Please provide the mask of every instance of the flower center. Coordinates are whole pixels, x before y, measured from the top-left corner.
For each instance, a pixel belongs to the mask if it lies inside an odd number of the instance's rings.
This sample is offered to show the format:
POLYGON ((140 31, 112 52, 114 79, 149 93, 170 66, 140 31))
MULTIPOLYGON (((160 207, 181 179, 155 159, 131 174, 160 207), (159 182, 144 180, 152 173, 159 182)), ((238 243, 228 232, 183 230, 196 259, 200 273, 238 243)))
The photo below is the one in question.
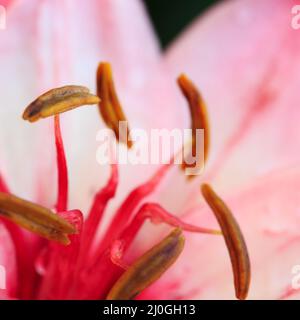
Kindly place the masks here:
MULTIPOLYGON (((96 243, 96 233, 108 202, 114 197, 118 182, 118 174, 117 165, 112 165, 111 177, 107 185, 97 193, 88 216, 81 231, 82 214, 78 210, 68 211, 68 172, 63 142, 60 129, 59 114, 83 105, 98 104, 100 113, 106 125, 114 131, 117 140, 131 148, 132 144, 128 131, 125 139, 119 132, 119 121, 127 121, 114 86, 111 67, 108 63, 100 63, 97 72, 97 95, 91 94, 88 88, 71 85, 53 89, 40 96, 24 110, 23 119, 34 122, 42 118, 54 116, 54 123, 58 173, 58 190, 56 210, 62 217, 54 214, 51 210, 9 194, 5 184, 0 174, 0 214, 11 221, 45 238, 65 244, 69 243, 68 235, 73 235, 69 250, 61 252, 61 248, 49 246, 49 250, 55 260, 50 260, 47 269, 52 276, 61 277, 60 286, 69 281, 61 290, 61 295, 66 295, 69 299, 74 293, 82 295, 82 282, 87 290, 85 297, 90 297, 92 289, 101 282, 101 293, 109 299, 131 299, 159 278, 176 260, 183 249, 184 241, 182 230, 192 232, 212 234, 221 234, 221 231, 199 227, 186 223, 169 213, 156 203, 144 203, 133 217, 133 212, 147 195, 153 192, 173 163, 163 165, 149 181, 133 190, 117 211, 100 242, 96 243), (175 228, 168 236, 127 267, 123 257, 147 218, 156 223, 165 223, 175 228), (72 269, 72 274, 61 272, 67 266, 72 269), (63 258, 61 267, 56 260, 61 254, 63 258), (65 216, 70 223, 61 218, 65 216)), ((250 262, 245 241, 237 222, 223 200, 221 200, 209 185, 203 184, 201 190, 204 198, 214 213, 221 228, 231 260, 237 299, 245 299, 249 290, 250 278, 250 262)), ((190 154, 195 157, 197 148, 196 133, 198 129, 204 130, 204 159, 207 160, 209 148, 209 125, 205 104, 197 88, 184 74, 178 77, 178 84, 188 103, 191 116, 192 141, 190 154)), ((51 279, 46 274, 40 289, 43 295, 49 289, 47 284, 51 279)), ((197 160, 195 164, 183 163, 182 168, 193 167, 198 164, 197 160)))

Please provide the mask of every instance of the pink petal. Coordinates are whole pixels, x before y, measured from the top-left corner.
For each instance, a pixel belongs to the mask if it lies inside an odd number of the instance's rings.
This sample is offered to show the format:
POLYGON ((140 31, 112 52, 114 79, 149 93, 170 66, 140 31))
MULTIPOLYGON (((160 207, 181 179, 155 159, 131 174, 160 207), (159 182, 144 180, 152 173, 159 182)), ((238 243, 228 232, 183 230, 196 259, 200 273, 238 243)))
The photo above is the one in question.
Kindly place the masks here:
POLYGON ((293 0, 284 1, 280 0, 249 0, 223 2, 198 20, 168 49, 166 60, 174 77, 179 72, 184 71, 195 81, 201 90, 208 104, 212 130, 211 154, 206 172, 206 178, 213 178, 218 175, 217 181, 224 189, 246 183, 255 177, 281 167, 296 163, 300 160, 299 120, 300 110, 298 106, 300 98, 298 87, 300 79, 300 65, 297 61, 300 51, 300 41, 299 32, 291 28, 291 8, 298 2, 293 0))

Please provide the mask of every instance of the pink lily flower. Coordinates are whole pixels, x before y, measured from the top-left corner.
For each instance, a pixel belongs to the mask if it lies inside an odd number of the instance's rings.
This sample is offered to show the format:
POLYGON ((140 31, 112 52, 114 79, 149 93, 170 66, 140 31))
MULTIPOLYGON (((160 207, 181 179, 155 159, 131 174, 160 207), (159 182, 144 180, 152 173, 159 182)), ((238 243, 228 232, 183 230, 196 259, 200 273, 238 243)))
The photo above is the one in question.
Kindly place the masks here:
MULTIPOLYGON (((300 41, 296 30, 291 29, 291 9, 296 1, 264 0, 227 1, 214 8, 192 25, 162 56, 141 1, 57 1, 0 1, 7 9, 7 29, 0 33, 1 75, 1 170, 0 191, 6 201, 7 194, 12 193, 52 209, 57 195, 56 212, 76 229, 77 233, 70 235, 70 244, 65 247, 23 230, 4 219, 0 225, 0 264, 6 268, 7 288, 0 291, 0 297, 10 299, 96 299, 125 297, 120 294, 129 283, 135 289, 144 289, 138 298, 161 299, 234 298, 231 267, 224 240, 219 236, 185 233, 186 245, 181 255, 183 237, 177 229, 161 242, 165 229, 142 224, 147 217, 155 223, 165 223, 187 231, 212 233, 217 226, 212 214, 200 193, 199 187, 202 182, 212 183, 232 210, 243 231, 252 263, 251 298, 295 298, 300 293, 292 287, 292 266, 299 264, 298 248, 299 198, 299 151, 297 137, 297 84, 299 79, 296 60, 300 41), (52 122, 46 119, 30 126, 20 118, 25 106, 37 96, 50 89, 72 83, 79 83, 95 91, 94 76, 99 59, 111 61, 115 72, 117 88, 131 127, 154 128, 188 127, 188 116, 173 80, 182 71, 186 72, 202 91, 208 106, 211 129, 211 151, 204 175, 189 182, 178 169, 166 164, 158 169, 151 166, 112 166, 109 178, 107 168, 100 167, 95 160, 97 144, 95 138, 101 122, 96 108, 82 108, 61 116, 64 147, 58 117, 55 117, 55 147, 52 134, 52 122), (150 269, 151 278, 133 284, 132 277, 149 262, 148 257, 166 257, 157 267, 150 269), (65 148, 69 174, 69 199, 67 207, 65 148), (171 255, 164 255, 166 246, 173 243, 171 255), (56 169, 60 182, 56 188, 56 169)), ((229 228, 223 229, 221 222, 224 238, 229 228)))

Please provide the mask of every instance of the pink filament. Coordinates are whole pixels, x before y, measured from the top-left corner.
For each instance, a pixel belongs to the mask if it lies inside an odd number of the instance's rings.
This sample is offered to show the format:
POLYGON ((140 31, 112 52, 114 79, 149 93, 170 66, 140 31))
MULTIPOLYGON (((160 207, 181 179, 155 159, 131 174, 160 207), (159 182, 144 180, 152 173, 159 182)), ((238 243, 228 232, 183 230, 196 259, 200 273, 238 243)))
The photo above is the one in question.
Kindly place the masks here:
POLYGON ((113 262, 118 261, 116 262, 120 265, 124 264, 120 262, 122 256, 126 251, 132 242, 144 223, 146 219, 150 219, 152 223, 158 224, 165 223, 169 225, 174 227, 178 227, 186 231, 191 232, 211 234, 215 234, 217 232, 214 230, 208 229, 201 227, 195 226, 182 221, 182 220, 168 212, 163 208, 159 205, 155 203, 146 203, 140 208, 138 212, 127 227, 123 231, 120 239, 116 240, 112 247, 111 253, 113 262))
POLYGON ((76 227, 78 233, 70 236, 71 243, 67 246, 63 246, 52 242, 48 244, 47 252, 42 252, 43 255, 47 254, 46 265, 42 267, 45 269, 44 275, 41 281, 38 295, 38 299, 66 299, 72 289, 72 285, 75 280, 75 270, 80 248, 82 226, 83 222, 83 214, 78 210, 70 210, 72 211, 61 212, 57 213, 76 227))
POLYGON ((58 183, 58 193, 57 198, 56 209, 58 212, 67 211, 68 193, 68 173, 66 159, 63 142, 61 132, 59 115, 56 115, 54 119, 55 136, 55 140, 57 156, 58 183))
POLYGON ((162 166, 154 175, 151 179, 144 184, 136 188, 129 194, 125 200, 121 205, 115 214, 113 219, 97 251, 100 253, 107 248, 112 241, 118 238, 122 230, 128 221, 131 217, 133 212, 144 198, 154 192, 156 188, 159 184, 169 169, 170 169, 173 162, 173 158, 169 163, 162 166))
POLYGON ((0 173, 0 192, 7 193, 9 193, 9 189, 2 175, 0 173))
POLYGON ((92 246, 95 239, 96 234, 104 213, 106 207, 108 203, 115 195, 118 184, 118 166, 115 164, 111 164, 111 175, 105 187, 103 188, 96 194, 87 219, 84 224, 82 241, 81 246, 81 260, 84 257, 88 257, 89 253, 91 253, 92 246))

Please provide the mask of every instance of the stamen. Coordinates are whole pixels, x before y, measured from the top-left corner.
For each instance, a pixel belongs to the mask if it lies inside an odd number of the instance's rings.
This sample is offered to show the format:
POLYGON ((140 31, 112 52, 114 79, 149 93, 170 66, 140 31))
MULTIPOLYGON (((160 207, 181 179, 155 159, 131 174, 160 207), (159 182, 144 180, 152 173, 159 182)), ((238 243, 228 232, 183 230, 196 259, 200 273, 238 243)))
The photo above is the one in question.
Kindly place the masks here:
POLYGON ((68 234, 75 234, 76 230, 73 226, 63 219, 55 214, 50 210, 41 206, 22 199, 10 194, 0 193, 0 215, 20 226, 45 238, 56 241, 65 245, 69 244, 68 234))
POLYGON ((105 287, 111 284, 114 279, 119 273, 119 268, 113 269, 107 260, 109 252, 110 254, 110 259, 113 264, 123 269, 127 269, 127 265, 123 258, 129 248, 147 219, 149 219, 152 223, 157 224, 164 223, 174 227, 179 228, 185 231, 191 232, 213 234, 217 235, 222 234, 217 230, 213 230, 189 224, 181 220, 165 210, 159 205, 155 203, 144 203, 133 218, 125 228, 124 227, 121 233, 118 237, 118 239, 112 240, 111 247, 105 251, 96 250, 101 254, 96 255, 91 264, 91 272, 99 272, 99 265, 108 264, 107 268, 109 269, 109 275, 101 280, 101 285, 105 287))
POLYGON ((160 243, 156 245, 143 255, 128 268, 118 280, 112 288, 107 297, 108 300, 125 300, 132 299, 140 292, 149 286, 163 275, 168 268, 175 262, 182 251, 184 246, 184 238, 181 229, 175 229, 164 239, 160 243))
MULTIPOLYGON (((121 231, 126 224, 131 218, 134 211, 144 198, 151 194, 158 186, 161 181, 170 169, 173 163, 173 157, 170 162, 170 163, 162 165, 157 171, 147 182, 137 187, 132 191, 130 193, 118 209, 116 213, 101 242, 97 251, 101 255, 103 251, 108 247, 110 243, 118 237, 121 231)), ((97 256, 96 260, 99 258, 97 256)))
POLYGON ((81 246, 81 250, 84 257, 88 256, 93 246, 93 241, 95 240, 97 231, 99 228, 100 222, 103 217, 104 212, 107 206, 109 201, 114 197, 117 189, 118 183, 118 168, 116 164, 111 164, 111 176, 107 183, 105 187, 100 190, 95 196, 94 201, 84 225, 82 241, 81 246))
POLYGON ((96 96, 90 93, 88 88, 81 86, 70 85, 62 87, 53 89, 47 92, 40 96, 29 105, 25 110, 23 114, 23 119, 31 122, 35 122, 41 118, 44 118, 62 113, 83 105, 90 105, 99 103, 100 99, 96 96))
POLYGON ((132 148, 132 142, 129 135, 129 129, 127 125, 127 133, 125 137, 123 135, 119 130, 119 122, 122 121, 127 121, 127 120, 123 111, 116 92, 113 80, 112 71, 111 67, 109 63, 104 62, 99 64, 97 72, 97 93, 101 100, 99 104, 99 110, 102 117, 107 126, 113 130, 116 136, 117 140, 125 144, 128 148, 132 148))
POLYGON ((72 290, 72 286, 76 281, 76 276, 75 271, 81 242, 83 219, 82 211, 76 210, 69 210, 71 211, 59 212, 58 215, 67 221, 76 228, 77 232, 76 234, 70 236, 70 243, 68 246, 64 247, 52 242, 49 243, 47 249, 47 256, 38 256, 40 267, 44 268, 43 280, 39 288, 37 299, 41 300, 68 299, 68 293, 72 290))
POLYGON ((57 161, 58 181, 58 185, 56 209, 59 212, 67 210, 68 196, 68 172, 66 159, 60 126, 60 122, 59 115, 56 115, 54 119, 55 141, 56 147, 57 161))
POLYGON ((172 214, 168 212, 162 207, 158 204, 154 203, 144 203, 141 207, 132 220, 128 226, 124 229, 120 238, 124 243, 124 250, 126 250, 131 242, 132 242, 138 231, 139 231, 147 218, 154 224, 164 223, 174 227, 179 228, 188 232, 201 233, 205 234, 218 235, 223 234, 218 230, 210 229, 190 224, 183 221, 179 218, 172 214))
MULTIPOLYGON (((197 151, 196 130, 199 129, 204 129, 204 161, 206 161, 208 156, 209 150, 209 128, 208 117, 206 107, 203 99, 201 95, 196 87, 192 82, 186 75, 183 74, 178 77, 177 81, 180 88, 183 94, 188 101, 191 117, 192 141, 192 148, 191 153, 193 157, 197 156, 196 149, 197 151)), ((190 164, 184 162, 182 166, 183 169, 188 168, 196 168, 197 162, 190 164)))
POLYGON ((158 204, 154 203, 145 203, 139 210, 134 217, 130 223, 123 231, 119 239, 114 242, 111 249, 111 259, 113 263, 119 265, 124 266, 122 259, 124 254, 131 244, 144 223, 148 219, 154 224, 159 224, 164 223, 174 227, 179 228, 185 231, 199 233, 217 235, 222 235, 221 231, 217 230, 209 229, 187 223, 183 221, 177 217, 168 212, 162 207, 158 204))
POLYGON ((203 184, 201 188, 203 196, 214 213, 221 227, 231 260, 233 270, 236 295, 237 299, 245 299, 247 296, 249 288, 251 275, 250 262, 247 247, 243 236, 239 226, 229 209, 208 184, 203 184))

